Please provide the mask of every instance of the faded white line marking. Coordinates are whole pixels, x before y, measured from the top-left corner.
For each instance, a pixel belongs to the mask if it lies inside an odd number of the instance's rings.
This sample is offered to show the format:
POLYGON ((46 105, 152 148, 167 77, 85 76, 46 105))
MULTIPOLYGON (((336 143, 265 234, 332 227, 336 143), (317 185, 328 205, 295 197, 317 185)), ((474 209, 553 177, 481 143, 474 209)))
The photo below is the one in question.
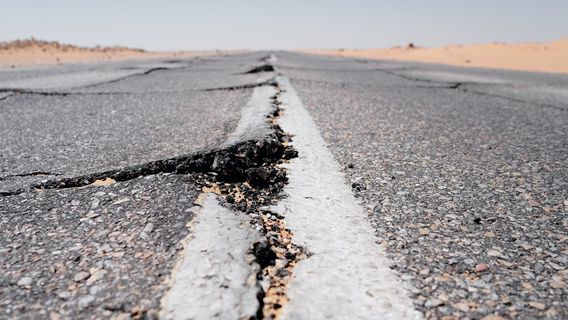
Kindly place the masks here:
POLYGON ((252 96, 248 103, 241 111, 241 117, 233 133, 228 138, 224 145, 229 146, 237 142, 263 138, 271 131, 270 127, 266 120, 265 115, 269 114, 273 109, 270 100, 276 93, 276 89, 272 86, 261 86, 254 89, 252 96))
POLYGON ((184 250, 181 259, 175 269, 171 281, 172 287, 162 301, 161 319, 248 319, 256 314, 258 303, 256 298, 257 288, 255 279, 259 266, 253 262, 254 256, 247 254, 251 244, 259 239, 258 233, 251 228, 249 217, 220 206, 213 194, 206 194, 203 205, 197 212, 191 227, 191 233, 184 241, 184 250))
POLYGON ((299 157, 287 164, 289 183, 285 188, 286 197, 274 210, 284 215, 287 225, 294 234, 294 242, 307 248, 313 255, 307 259, 300 261, 294 270, 294 278, 288 288, 289 303, 283 313, 283 319, 422 319, 421 314, 416 311, 403 286, 389 267, 389 262, 376 240, 373 230, 366 218, 365 213, 355 199, 330 151, 325 147, 325 143, 316 125, 286 78, 280 76, 277 80, 282 89, 283 114, 278 121, 284 131, 293 134, 293 146, 299 151, 299 157))
POLYGON ((276 62, 278 60, 277 58, 274 54, 270 54, 266 60, 267 62, 272 63, 276 62))

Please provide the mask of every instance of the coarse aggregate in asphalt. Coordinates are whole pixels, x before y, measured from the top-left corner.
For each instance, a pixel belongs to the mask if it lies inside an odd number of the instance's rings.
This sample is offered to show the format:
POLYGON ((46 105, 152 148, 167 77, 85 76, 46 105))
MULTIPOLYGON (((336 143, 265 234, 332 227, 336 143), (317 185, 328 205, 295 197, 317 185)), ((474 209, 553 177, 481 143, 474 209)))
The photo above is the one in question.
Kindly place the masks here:
POLYGON ((159 308, 160 300, 167 287, 166 281, 176 260, 176 253, 182 249, 180 242, 188 233, 186 225, 192 217, 193 203, 201 189, 190 176, 159 174, 139 178, 106 186, 62 189, 28 192, 0 199, 0 318, 89 318, 94 319, 118 317, 125 319, 156 315, 159 308))
MULTIPOLYGON (((288 77, 321 129, 330 149, 341 163, 356 195, 367 210, 379 237, 400 277, 414 287, 412 294, 416 307, 431 319, 478 319, 493 315, 516 319, 549 318, 560 319, 568 317, 567 293, 568 265, 568 113, 560 108, 543 107, 533 101, 523 102, 438 87, 442 84, 428 79, 418 81, 383 72, 362 69, 372 63, 286 54, 280 54, 277 69, 288 77)), ((531 81, 530 75, 522 77, 527 83, 531 81)), ((499 84, 493 83, 493 90, 499 90, 499 84)), ((507 72, 501 76, 510 80, 507 72)))

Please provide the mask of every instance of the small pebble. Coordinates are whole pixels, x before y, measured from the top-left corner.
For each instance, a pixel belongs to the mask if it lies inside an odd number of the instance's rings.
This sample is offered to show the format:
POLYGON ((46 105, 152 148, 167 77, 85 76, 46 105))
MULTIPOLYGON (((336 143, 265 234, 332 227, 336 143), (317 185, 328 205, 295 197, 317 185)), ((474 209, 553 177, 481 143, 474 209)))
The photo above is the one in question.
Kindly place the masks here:
POLYGON ((88 272, 82 271, 84 272, 79 272, 76 274, 75 274, 74 278, 73 278, 75 282, 80 282, 89 278, 90 277, 90 273, 88 272))

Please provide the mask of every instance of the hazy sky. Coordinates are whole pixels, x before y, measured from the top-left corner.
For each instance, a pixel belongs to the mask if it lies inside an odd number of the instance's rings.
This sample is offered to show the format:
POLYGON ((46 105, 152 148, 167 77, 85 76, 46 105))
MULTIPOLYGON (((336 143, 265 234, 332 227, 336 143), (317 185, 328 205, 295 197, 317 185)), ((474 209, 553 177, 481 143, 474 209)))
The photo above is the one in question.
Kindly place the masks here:
POLYGON ((548 41, 568 36, 568 0, 386 0, 286 0, 282 1, 258 0, 193 1, 97 0, 66 0, 62 1, 0 0, 0 41, 31 37, 88 46, 100 45, 123 45, 153 50, 199 49, 233 49, 240 48, 261 49, 386 47, 411 42, 425 46, 437 46, 449 43, 474 43, 496 41, 512 42, 525 41, 548 41))

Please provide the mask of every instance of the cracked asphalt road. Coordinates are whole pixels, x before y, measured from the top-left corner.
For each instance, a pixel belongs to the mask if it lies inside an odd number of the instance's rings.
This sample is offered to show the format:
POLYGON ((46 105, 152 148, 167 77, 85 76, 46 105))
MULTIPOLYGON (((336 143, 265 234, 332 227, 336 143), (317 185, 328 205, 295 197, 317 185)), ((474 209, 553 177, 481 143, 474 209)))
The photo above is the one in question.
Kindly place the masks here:
MULTIPOLYGON (((246 83, 254 83, 258 76, 236 75, 255 63, 255 59, 233 59, 230 64, 218 58, 211 61, 188 61, 185 67, 159 70, 146 74, 146 69, 135 68, 136 76, 131 75, 118 81, 103 74, 110 68, 106 65, 102 72, 96 69, 86 76, 89 82, 95 78, 92 74, 99 75, 101 83, 95 86, 90 82, 87 88, 83 88, 84 81, 78 80, 79 86, 62 88, 56 83, 51 85, 60 89, 33 87, 38 92, 49 92, 55 95, 46 95, 30 93, 15 94, 2 101, 2 116, 0 120, 0 147, 3 151, 0 161, 0 191, 8 192, 26 187, 32 183, 46 179, 45 175, 17 177, 36 172, 45 172, 47 176, 68 177, 127 166, 192 153, 219 145, 235 127, 240 117, 240 110, 250 98, 252 90, 224 90, 206 91, 202 89, 242 85, 246 83), (192 71, 193 64, 210 66, 214 71, 192 71), (215 63, 223 63, 222 71, 214 70, 215 63), (70 93, 65 95, 56 95, 61 92, 70 93)), ((45 75, 45 69, 36 77, 28 71, 23 72, 30 76, 29 83, 37 83, 40 78, 60 79, 60 85, 69 85, 66 74, 79 79, 87 73, 81 65, 76 73, 65 70, 61 76, 56 68, 52 70, 53 75, 45 75)), ((147 68, 156 68, 154 63, 147 68)), ((119 70, 125 66, 117 65, 119 70)), ((108 71, 112 75, 118 72, 108 71)))
POLYGON ((568 314, 566 303, 568 276, 568 109, 566 104, 568 76, 457 68, 441 66, 318 57, 281 53, 275 66, 289 78, 319 126, 331 150, 344 169, 356 195, 367 210, 379 237, 401 278, 414 286, 412 294, 416 308, 432 319, 482 318, 494 313, 506 318, 567 318, 568 314))
MULTIPOLYGON (((318 57, 277 51, 276 71, 288 77, 319 127, 334 157, 340 162, 356 197, 367 211, 379 239, 400 279, 412 287, 413 305, 429 319, 480 319, 493 314, 509 319, 568 318, 568 262, 568 76, 370 60, 318 57)), ((47 179, 79 176, 207 150, 220 146, 235 128, 253 89, 226 90, 252 85, 273 73, 244 74, 247 70, 265 63, 266 52, 175 61, 140 61, 62 66, 0 71, 0 193, 0 257, 0 318, 153 317, 156 313, 181 240, 187 235, 195 200, 200 190, 194 175, 154 174, 106 186, 31 191, 29 186, 47 179)))
POLYGON ((0 107, 0 190, 3 194, 0 199, 0 318, 136 318, 157 316, 161 298, 167 289, 164 281, 170 274, 181 246, 180 241, 189 233, 186 224, 191 220, 195 199, 202 190, 193 175, 153 174, 106 186, 42 190, 30 190, 31 186, 44 180, 81 176, 175 157, 200 153, 219 147, 235 129, 242 109, 250 98, 252 89, 228 90, 223 88, 257 83, 258 75, 238 75, 258 63, 261 53, 246 56, 216 57, 168 63, 163 61, 131 62, 0 71, 0 87, 4 89, 0 107))

